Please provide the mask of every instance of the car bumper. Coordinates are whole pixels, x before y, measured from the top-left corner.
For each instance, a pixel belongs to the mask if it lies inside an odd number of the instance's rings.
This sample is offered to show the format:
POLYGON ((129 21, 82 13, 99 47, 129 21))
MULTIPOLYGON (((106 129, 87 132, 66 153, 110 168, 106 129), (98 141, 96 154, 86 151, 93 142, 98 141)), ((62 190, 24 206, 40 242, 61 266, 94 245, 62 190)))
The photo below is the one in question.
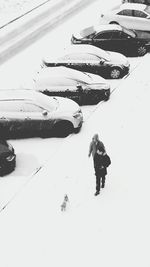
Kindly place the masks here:
POLYGON ((131 68, 128 67, 124 67, 122 68, 123 74, 123 76, 128 74, 129 73, 129 69, 131 68))
POLYGON ((15 169, 16 163, 16 156, 14 155, 13 159, 10 161, 5 160, 5 161, 0 164, 0 176, 3 176, 10 173, 15 169))
POLYGON ((74 128, 74 133, 79 133, 82 127, 82 124, 83 122, 79 124, 77 128, 74 128))
POLYGON ((76 38, 73 36, 72 35, 71 42, 73 44, 81 44, 83 42, 81 40, 76 38))

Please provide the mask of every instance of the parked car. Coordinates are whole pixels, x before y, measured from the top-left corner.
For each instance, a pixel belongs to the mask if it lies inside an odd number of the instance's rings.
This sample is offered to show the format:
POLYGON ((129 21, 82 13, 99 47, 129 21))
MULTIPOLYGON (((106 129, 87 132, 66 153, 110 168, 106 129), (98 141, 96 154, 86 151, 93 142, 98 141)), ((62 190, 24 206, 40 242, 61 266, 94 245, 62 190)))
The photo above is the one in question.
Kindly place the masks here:
POLYGON ((127 2, 132 3, 138 3, 148 5, 150 5, 150 0, 122 0, 122 3, 129 3, 127 2))
POLYGON ((100 23, 101 24, 119 24, 127 28, 132 29, 144 31, 150 31, 150 6, 149 6, 142 4, 129 3, 125 3, 116 8, 113 9, 104 14, 101 14, 100 23))
POLYGON ((106 51, 91 45, 71 45, 64 53, 63 55, 57 58, 48 57, 48 56, 43 59, 43 64, 48 67, 64 66, 68 67, 82 71, 100 75, 101 76, 105 78, 117 79, 122 77, 128 73, 130 65, 129 62, 125 56, 119 53, 115 52, 106 51))
POLYGON ((106 50, 115 51, 122 53, 126 55, 133 55, 133 56, 137 55, 141 56, 145 55, 150 45, 150 33, 149 35, 149 39, 143 32, 143 36, 139 37, 137 33, 135 31, 131 30, 128 29, 120 25, 113 24, 109 24, 107 25, 91 26, 80 31, 80 32, 73 35, 71 40, 73 44, 91 44, 106 50))
POLYGON ((77 103, 72 100, 60 97, 49 97, 41 93, 26 89, 27 90, 19 90, 0 90, 0 137, 14 138, 23 137, 27 137, 40 136, 44 137, 51 136, 61 136, 65 137, 72 132, 78 132, 82 126, 83 118, 81 109, 77 103))
POLYGON ((16 158, 15 151, 11 144, 6 141, 7 140, 1 139, 0 140, 0 176, 3 176, 11 172, 15 169, 16 163, 16 158))
POLYGON ((110 86, 107 81, 103 78, 97 75, 89 73, 84 72, 61 66, 60 67, 44 68, 40 73, 35 79, 34 89, 43 93, 49 96, 60 96, 69 98, 75 101, 80 105, 95 104, 103 100, 108 100, 110 95, 110 86))

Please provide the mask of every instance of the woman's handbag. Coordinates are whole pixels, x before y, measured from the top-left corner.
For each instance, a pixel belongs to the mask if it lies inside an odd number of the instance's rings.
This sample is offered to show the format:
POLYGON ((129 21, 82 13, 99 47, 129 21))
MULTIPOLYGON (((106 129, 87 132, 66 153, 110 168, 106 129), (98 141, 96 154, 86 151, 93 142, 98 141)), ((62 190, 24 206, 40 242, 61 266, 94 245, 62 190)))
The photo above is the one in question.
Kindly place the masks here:
POLYGON ((103 166, 107 168, 107 166, 108 168, 111 163, 110 157, 106 154, 104 155, 103 156, 103 166))

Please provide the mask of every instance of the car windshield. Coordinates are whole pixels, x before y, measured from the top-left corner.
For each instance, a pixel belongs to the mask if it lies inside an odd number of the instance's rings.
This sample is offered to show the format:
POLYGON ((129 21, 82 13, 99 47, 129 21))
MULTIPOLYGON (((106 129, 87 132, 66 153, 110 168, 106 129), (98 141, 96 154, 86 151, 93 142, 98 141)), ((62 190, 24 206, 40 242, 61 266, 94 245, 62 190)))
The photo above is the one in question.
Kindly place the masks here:
POLYGON ((90 35, 95 33, 96 32, 93 26, 91 26, 89 27, 84 29, 80 31, 80 34, 82 38, 90 36, 90 35))
POLYGON ((101 59, 105 59, 107 61, 111 60, 110 59, 110 55, 109 51, 105 51, 100 49, 97 50, 99 50, 98 53, 94 54, 101 59))
POLYGON ((75 70, 72 71, 74 72, 70 73, 70 76, 69 74, 68 79, 71 79, 77 82, 84 83, 88 84, 91 80, 91 78, 88 74, 84 72, 80 72, 75 70))
POLYGON ((74 84, 74 85, 78 82, 84 83, 88 84, 91 80, 91 77, 85 73, 80 71, 69 68, 63 67, 55 67, 53 68, 48 68, 43 70, 40 75, 36 76, 38 77, 39 76, 39 81, 40 80, 48 81, 48 85, 49 83, 52 85, 60 85, 58 86, 65 84, 66 82, 70 84, 74 84))
POLYGON ((124 27, 122 27, 122 31, 127 34, 134 38, 138 35, 135 33, 135 32, 124 27))
POLYGON ((144 11, 150 15, 150 6, 146 6, 146 7, 144 11))

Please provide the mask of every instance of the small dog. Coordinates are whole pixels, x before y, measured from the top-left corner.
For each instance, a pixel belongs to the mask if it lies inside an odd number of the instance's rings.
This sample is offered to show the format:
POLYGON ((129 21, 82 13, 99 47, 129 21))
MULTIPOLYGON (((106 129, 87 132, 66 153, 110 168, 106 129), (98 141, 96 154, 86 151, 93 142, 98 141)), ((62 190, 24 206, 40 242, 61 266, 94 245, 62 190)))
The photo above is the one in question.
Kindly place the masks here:
POLYGON ((66 211, 67 202, 69 202, 69 199, 67 195, 65 195, 64 198, 63 203, 61 205, 61 211, 66 211))

